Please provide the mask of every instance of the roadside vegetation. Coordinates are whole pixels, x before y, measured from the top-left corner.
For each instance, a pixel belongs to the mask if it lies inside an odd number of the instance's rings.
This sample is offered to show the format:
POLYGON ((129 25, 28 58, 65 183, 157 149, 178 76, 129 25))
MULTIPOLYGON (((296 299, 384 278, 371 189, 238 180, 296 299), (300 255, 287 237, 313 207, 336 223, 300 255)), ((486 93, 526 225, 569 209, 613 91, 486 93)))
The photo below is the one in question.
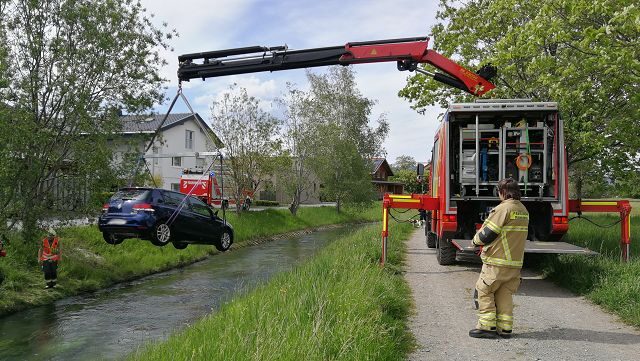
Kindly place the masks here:
MULTIPOLYGON (((45 290, 42 272, 37 263, 37 254, 32 251, 32 246, 15 236, 7 247, 8 256, 0 259, 0 277, 5 277, 0 287, 0 315, 37 305, 46 304, 63 297, 98 290, 113 284, 192 263, 217 252, 213 246, 199 245, 191 245, 184 250, 178 250, 169 245, 165 247, 156 247, 145 241, 130 239, 117 246, 108 245, 95 225, 85 227, 72 227, 58 230, 62 246, 62 260, 58 271, 59 286, 52 290, 45 290)), ((235 234, 234 248, 241 247, 259 239, 283 233, 335 224, 366 222, 380 220, 380 204, 373 203, 367 206, 348 208, 339 213, 332 207, 300 208, 297 217, 292 216, 288 210, 272 209, 259 212, 249 212, 239 217, 234 214, 228 214, 228 221, 234 226, 235 234)))
POLYGON ((220 310, 164 341, 144 347, 130 358, 137 360, 165 360, 168 354, 173 359, 206 360, 216 359, 225 360, 404 360, 414 341, 406 326, 411 305, 410 291, 399 270, 403 262, 406 246, 401 240, 407 239, 414 229, 408 224, 391 224, 387 267, 381 268, 378 263, 380 255, 380 230, 378 225, 367 227, 335 241, 311 260, 222 306, 220 310))
MULTIPOLYGON (((566 255, 544 257, 541 265, 545 272, 552 280, 578 294, 586 296, 590 300, 621 317, 624 321, 637 327, 640 325, 640 261, 640 201, 632 203, 633 208, 631 220, 631 261, 627 263, 620 262, 620 224, 607 228, 600 228, 583 220, 572 220, 566 241, 571 243, 589 248, 600 253, 600 256, 590 257, 566 255)), ((615 222, 620 218, 616 215, 583 215, 601 225, 607 225, 615 222)))

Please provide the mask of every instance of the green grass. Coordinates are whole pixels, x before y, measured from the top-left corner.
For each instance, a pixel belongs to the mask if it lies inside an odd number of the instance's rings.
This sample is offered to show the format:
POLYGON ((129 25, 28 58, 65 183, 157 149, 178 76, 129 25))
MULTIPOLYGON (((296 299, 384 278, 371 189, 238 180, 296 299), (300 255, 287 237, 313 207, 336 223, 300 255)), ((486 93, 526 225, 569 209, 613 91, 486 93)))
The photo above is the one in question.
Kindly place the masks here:
MULTIPOLYGON (((625 322, 638 327, 640 323, 640 221, 638 214, 640 206, 632 211, 631 230, 631 261, 627 263, 621 263, 619 246, 621 229, 619 224, 607 229, 599 228, 583 220, 575 220, 571 222, 568 236, 565 240, 576 245, 585 246, 602 254, 594 257, 564 255, 547 257, 542 261, 542 266, 545 271, 554 281, 580 295, 585 295, 588 299, 621 317, 625 322)), ((585 214, 585 216, 602 225, 614 223, 619 217, 615 215, 595 215, 585 214)))
MULTIPOLYGON (((97 290, 113 284, 192 263, 217 252, 213 246, 191 245, 184 250, 176 250, 172 246, 156 247, 146 241, 136 240, 127 240, 119 246, 107 245, 96 226, 67 228, 58 230, 61 240, 63 258, 58 271, 59 287, 53 290, 45 290, 43 276, 37 263, 37 246, 25 244, 14 236, 11 244, 7 246, 8 256, 0 259, 0 271, 5 280, 0 287, 0 315, 12 312, 32 306, 46 304, 63 297, 97 290)), ((333 207, 301 208, 295 218, 288 211, 271 209, 260 212, 250 212, 239 217, 232 213, 228 213, 228 220, 234 227, 235 233, 234 248, 246 245, 253 240, 283 233, 333 224, 353 223, 379 220, 381 211, 378 202, 367 207, 357 208, 347 208, 338 214, 333 207)))
POLYGON ((380 252, 380 225, 370 226, 335 241, 306 263, 276 277, 268 283, 236 298, 223 306, 218 311, 162 342, 149 344, 130 357, 134 360, 394 360, 404 360, 414 344, 406 325, 411 305, 410 289, 400 273, 406 246, 401 240, 408 238, 414 229, 408 224, 392 224, 387 266, 382 269, 378 263, 380 252))

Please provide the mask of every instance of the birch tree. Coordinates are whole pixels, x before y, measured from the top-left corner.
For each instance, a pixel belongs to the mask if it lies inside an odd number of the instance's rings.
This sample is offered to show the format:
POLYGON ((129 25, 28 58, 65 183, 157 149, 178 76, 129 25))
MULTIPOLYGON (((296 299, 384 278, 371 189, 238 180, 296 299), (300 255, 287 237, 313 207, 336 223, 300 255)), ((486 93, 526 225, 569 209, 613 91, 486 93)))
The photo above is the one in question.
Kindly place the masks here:
POLYGON ((283 150, 279 182, 291 201, 288 208, 292 214, 296 215, 300 204, 308 200, 305 196, 313 186, 315 175, 313 171, 314 138, 317 134, 314 130, 310 94, 298 89, 292 84, 287 84, 287 92, 278 102, 283 109, 284 116, 283 123, 283 150))
POLYGON ((357 88, 354 72, 350 67, 330 67, 328 73, 322 74, 306 73, 310 83, 312 118, 316 135, 313 142, 314 155, 314 170, 321 179, 325 196, 336 201, 338 212, 345 201, 364 201, 372 198, 373 188, 371 182, 372 158, 382 152, 382 143, 388 132, 388 124, 384 115, 371 119, 372 108, 376 101, 364 97, 357 88), (377 123, 374 127, 369 124, 377 123))
POLYGON ((216 101, 211 104, 211 112, 212 128, 225 146, 226 167, 233 184, 233 197, 235 201, 237 214, 241 212, 241 203, 244 199, 247 192, 255 192, 266 179, 273 174, 276 166, 274 159, 278 154, 280 143, 277 135, 281 121, 261 108, 258 99, 248 94, 246 89, 234 84, 216 101))

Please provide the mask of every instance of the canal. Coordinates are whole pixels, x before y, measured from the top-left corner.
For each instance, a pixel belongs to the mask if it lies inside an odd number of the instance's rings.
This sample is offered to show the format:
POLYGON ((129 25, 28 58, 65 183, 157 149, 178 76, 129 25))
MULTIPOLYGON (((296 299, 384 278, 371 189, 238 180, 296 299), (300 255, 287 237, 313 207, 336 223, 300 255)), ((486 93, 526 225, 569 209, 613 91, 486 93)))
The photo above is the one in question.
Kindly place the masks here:
POLYGON ((336 228, 278 240, 217 255, 189 266, 126 283, 95 293, 61 300, 52 304, 20 312, 0 319, 0 360, 110 360, 122 358, 148 342, 166 339, 170 334, 184 328, 217 309, 223 303, 239 292, 247 291, 278 273, 288 270, 305 259, 313 255, 333 240, 344 235, 355 227, 336 228))

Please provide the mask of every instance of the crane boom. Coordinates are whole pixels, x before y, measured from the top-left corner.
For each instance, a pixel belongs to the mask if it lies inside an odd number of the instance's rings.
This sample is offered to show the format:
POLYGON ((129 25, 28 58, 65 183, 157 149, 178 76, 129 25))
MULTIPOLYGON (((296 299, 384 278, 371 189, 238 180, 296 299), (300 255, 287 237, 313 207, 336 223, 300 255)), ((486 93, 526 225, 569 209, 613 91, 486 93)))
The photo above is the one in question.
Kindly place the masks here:
POLYGON ((437 81, 447 84, 480 97, 495 87, 489 80, 496 74, 495 68, 486 65, 477 73, 468 70, 451 60, 432 50, 427 49, 429 38, 425 37, 406 38, 347 43, 343 46, 337 46, 296 50, 289 50, 287 46, 266 47, 255 46, 187 54, 178 56, 179 64, 178 77, 181 82, 197 78, 203 79, 229 75, 269 71, 275 71, 335 65, 347 66, 353 64, 388 62, 396 61, 398 70, 419 71, 431 76, 437 81), (416 68, 419 63, 427 63, 442 71, 432 73, 416 68))

